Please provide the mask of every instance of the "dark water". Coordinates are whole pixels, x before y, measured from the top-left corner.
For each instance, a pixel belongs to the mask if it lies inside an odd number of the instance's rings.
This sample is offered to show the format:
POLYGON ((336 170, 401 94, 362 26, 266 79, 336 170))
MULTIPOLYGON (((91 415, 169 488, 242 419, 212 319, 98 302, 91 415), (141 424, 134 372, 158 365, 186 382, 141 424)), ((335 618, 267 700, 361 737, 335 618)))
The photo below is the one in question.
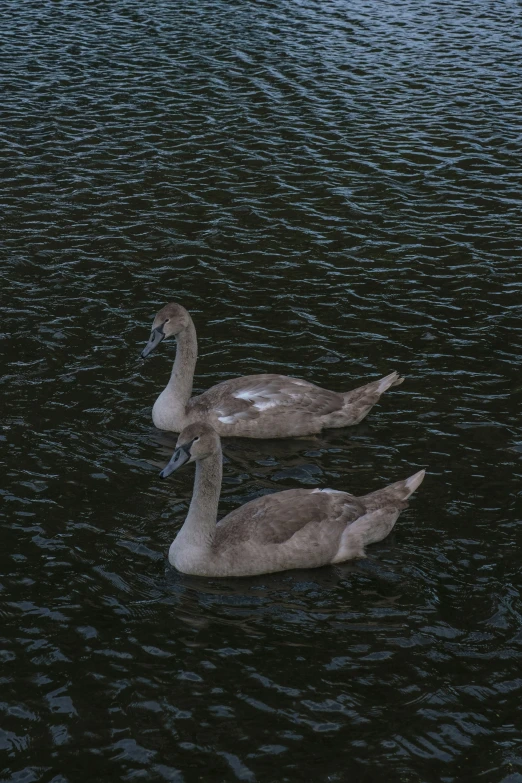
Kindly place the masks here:
POLYGON ((521 417, 522 300, 521 7, 517 0, 376 0, 266 1, 4 0, 0 12, 3 44, 1 90, 2 334, 3 468, 2 472, 0 735, 4 783, 111 781, 469 781, 522 782, 521 417), (226 442, 222 514, 263 491, 314 485, 363 493, 427 467, 430 473, 389 539, 371 550, 368 561, 318 571, 225 582, 181 578, 167 565, 165 553, 186 512, 194 478, 190 468, 162 484, 158 477, 175 440, 151 426, 151 405, 167 379, 175 347, 167 344, 145 364, 136 361, 158 307, 175 298, 194 315, 200 339, 197 391, 227 377, 263 371, 293 373, 340 391, 398 369, 408 382, 389 393, 361 426, 304 441, 226 442))

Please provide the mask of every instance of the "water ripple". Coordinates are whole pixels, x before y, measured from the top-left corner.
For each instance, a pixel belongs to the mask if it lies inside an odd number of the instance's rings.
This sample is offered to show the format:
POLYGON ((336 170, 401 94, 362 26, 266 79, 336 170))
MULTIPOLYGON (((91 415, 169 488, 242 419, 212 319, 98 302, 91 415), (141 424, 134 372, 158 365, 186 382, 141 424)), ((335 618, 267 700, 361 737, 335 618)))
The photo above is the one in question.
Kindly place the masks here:
POLYGON ((519 736, 522 640, 519 570, 521 535, 520 328, 520 5, 517 0, 425 3, 418 0, 328 0, 149 3, 70 0, 60 3, 6 0, 0 11, 4 33, 0 207, 3 215, 2 394, 6 404, 0 439, 5 454, 2 492, 0 744, 6 759, 2 782, 157 779, 293 780, 344 781, 347 775, 363 780, 520 780, 522 767, 519 736), (264 492, 314 483, 363 493, 427 465, 430 476, 393 533, 361 563, 234 582, 185 578, 166 567, 165 552, 188 507, 193 480, 189 471, 160 486, 156 473, 173 448, 174 436, 152 431, 150 406, 168 375, 172 345, 143 364, 137 360, 157 307, 174 298, 186 304, 196 320, 200 345, 196 390, 240 373, 288 372, 340 390, 397 369, 408 378, 359 427, 294 442, 226 442, 222 513, 264 492))

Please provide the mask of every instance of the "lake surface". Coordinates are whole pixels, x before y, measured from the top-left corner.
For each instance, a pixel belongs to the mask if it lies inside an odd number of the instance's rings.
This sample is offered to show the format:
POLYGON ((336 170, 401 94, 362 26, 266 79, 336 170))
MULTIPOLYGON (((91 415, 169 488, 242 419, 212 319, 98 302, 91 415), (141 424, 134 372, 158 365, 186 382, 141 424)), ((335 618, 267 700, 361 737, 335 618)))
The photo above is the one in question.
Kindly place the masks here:
POLYGON ((2 446, 0 739, 2 783, 89 783, 93 781, 365 781, 522 782, 522 610, 520 570, 522 555, 522 417, 521 6, 517 0, 353 0, 218 0, 4 1, 0 13, 3 43, 1 181, 2 446), (190 467, 162 483, 157 476, 172 452, 176 436, 154 430, 150 408, 167 379, 176 348, 170 340, 145 362, 138 361, 157 308, 174 299, 193 314, 200 344, 196 391, 231 376, 269 371, 293 374, 342 391, 398 370, 407 382, 386 394, 362 425, 304 440, 226 441, 222 514, 264 492, 317 485, 363 494, 426 467, 429 475, 387 540, 370 549, 368 559, 333 568, 233 581, 186 579, 167 565, 167 550, 186 513, 194 479, 190 467))

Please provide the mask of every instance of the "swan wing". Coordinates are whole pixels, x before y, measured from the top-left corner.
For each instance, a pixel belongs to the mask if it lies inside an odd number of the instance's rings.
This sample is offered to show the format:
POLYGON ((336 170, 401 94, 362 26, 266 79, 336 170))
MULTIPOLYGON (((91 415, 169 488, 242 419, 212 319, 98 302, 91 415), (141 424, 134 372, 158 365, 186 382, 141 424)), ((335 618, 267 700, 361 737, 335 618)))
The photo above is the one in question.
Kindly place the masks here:
POLYGON ((322 388, 303 380, 281 375, 256 375, 226 381, 212 388, 196 399, 199 404, 204 404, 207 409, 212 409, 222 424, 232 424, 245 419, 252 420, 269 411, 274 414, 280 414, 290 409, 295 412, 316 416, 327 415, 342 408, 344 403, 343 397, 336 393, 322 388))
POLYGON ((337 540, 348 523, 356 521, 365 511, 364 507, 358 499, 348 493, 331 490, 317 490, 293 489, 266 495, 255 499, 237 509, 218 522, 213 543, 213 548, 220 549, 248 542, 263 546, 274 545, 283 545, 306 531, 306 538, 337 540))

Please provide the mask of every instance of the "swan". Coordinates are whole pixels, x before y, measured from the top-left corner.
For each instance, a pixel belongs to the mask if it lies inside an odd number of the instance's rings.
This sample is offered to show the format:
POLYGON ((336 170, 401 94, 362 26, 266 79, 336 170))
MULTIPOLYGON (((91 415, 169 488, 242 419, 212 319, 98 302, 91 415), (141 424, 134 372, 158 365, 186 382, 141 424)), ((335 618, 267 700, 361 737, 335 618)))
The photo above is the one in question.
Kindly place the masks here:
POLYGON ((216 522, 222 477, 222 455, 220 437, 211 426, 203 422, 195 422, 184 428, 179 436, 173 456, 160 475, 163 479, 186 463, 196 462, 196 473, 192 500, 184 523, 170 547, 168 560, 178 571, 188 574, 209 577, 249 576, 300 568, 312 568, 365 556, 365 546, 383 539, 390 533, 401 511, 408 506, 406 500, 424 480, 425 471, 421 470, 407 479, 357 498, 346 492, 329 489, 292 489, 256 498, 216 522))
POLYGON ((152 414, 154 424, 158 429, 179 432, 194 421, 206 421, 222 436, 261 438, 299 437, 318 433, 325 428, 336 428, 357 424, 364 418, 386 390, 404 381, 396 372, 351 391, 339 393, 322 388, 304 380, 277 374, 263 374, 239 377, 221 382, 198 396, 191 397, 197 354, 197 340, 193 319, 181 304, 169 303, 158 312, 153 322, 151 336, 141 355, 145 359, 166 337, 175 336, 177 343, 176 357, 169 382, 154 404, 152 414))

